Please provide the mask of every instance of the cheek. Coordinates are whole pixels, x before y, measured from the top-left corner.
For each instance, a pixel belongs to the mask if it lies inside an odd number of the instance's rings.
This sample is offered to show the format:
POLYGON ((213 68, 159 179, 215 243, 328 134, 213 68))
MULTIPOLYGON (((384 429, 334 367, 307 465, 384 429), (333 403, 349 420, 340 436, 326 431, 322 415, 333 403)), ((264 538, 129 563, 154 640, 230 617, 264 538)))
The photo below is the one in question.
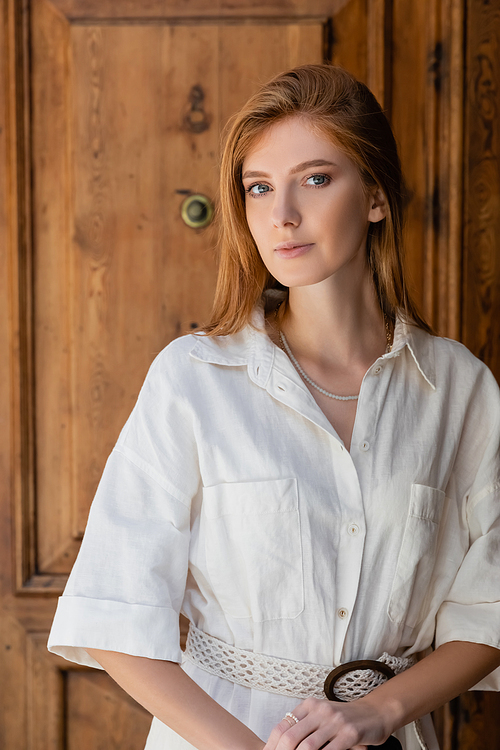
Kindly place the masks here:
POLYGON ((325 212, 325 218, 329 216, 329 222, 330 226, 334 225, 343 230, 356 235, 365 233, 368 223, 368 212, 369 214, 368 200, 358 194, 360 193, 354 190, 352 193, 346 192, 335 201, 329 212, 325 212))

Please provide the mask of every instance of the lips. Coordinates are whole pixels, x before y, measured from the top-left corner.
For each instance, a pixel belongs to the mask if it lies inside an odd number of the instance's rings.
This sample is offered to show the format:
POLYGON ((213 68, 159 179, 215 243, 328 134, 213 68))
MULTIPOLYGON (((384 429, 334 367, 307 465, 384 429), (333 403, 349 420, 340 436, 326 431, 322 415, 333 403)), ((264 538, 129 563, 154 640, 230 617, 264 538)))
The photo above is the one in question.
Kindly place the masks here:
POLYGON ((307 244, 290 241, 288 242, 281 243, 275 247, 275 253, 280 257, 288 259, 298 257, 308 252, 313 247, 314 243, 307 244))
POLYGON ((274 248, 276 251, 281 250, 291 250, 300 247, 305 247, 312 243, 309 243, 293 241, 288 241, 286 242, 280 243, 274 248))

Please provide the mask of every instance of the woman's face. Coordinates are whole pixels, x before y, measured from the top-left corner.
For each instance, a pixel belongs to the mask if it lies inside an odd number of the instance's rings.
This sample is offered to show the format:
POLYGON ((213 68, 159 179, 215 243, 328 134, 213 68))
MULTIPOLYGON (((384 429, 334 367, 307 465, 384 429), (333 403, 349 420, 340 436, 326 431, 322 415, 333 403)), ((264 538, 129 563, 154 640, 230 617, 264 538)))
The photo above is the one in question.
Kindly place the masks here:
POLYGON ((378 189, 367 194, 354 163, 330 141, 312 130, 305 119, 297 116, 273 124, 260 138, 244 160, 242 174, 248 225, 264 263, 272 275, 286 287, 303 286, 318 283, 329 277, 347 272, 355 265, 366 267, 366 242, 369 223, 382 219, 385 214, 383 197, 378 189))

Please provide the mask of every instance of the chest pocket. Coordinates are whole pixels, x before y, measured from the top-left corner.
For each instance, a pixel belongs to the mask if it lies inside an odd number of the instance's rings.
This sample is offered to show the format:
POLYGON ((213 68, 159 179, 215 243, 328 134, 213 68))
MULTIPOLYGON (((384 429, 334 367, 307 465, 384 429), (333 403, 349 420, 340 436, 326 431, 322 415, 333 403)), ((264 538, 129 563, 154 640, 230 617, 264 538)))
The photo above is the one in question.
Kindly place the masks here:
POLYGON ((295 478, 266 481, 223 484, 204 488, 202 517, 205 527, 205 547, 207 567, 212 588, 223 610, 233 618, 251 618, 256 622, 297 617, 304 607, 303 557, 301 541, 297 483, 295 478))
POLYGON ((429 586, 436 556, 439 525, 444 505, 445 493, 438 489, 417 484, 412 484, 410 507, 391 591, 388 609, 389 618, 398 625, 403 622, 410 627, 414 627, 422 617, 422 604, 429 586))

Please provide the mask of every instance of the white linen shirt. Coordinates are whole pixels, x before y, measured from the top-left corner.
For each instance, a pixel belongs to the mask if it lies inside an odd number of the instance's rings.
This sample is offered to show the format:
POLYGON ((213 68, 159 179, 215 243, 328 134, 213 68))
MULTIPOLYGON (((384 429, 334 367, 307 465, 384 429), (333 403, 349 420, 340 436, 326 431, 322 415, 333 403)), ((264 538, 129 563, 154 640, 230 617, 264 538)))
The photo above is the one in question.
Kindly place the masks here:
MULTIPOLYGON (((490 370, 458 342, 432 336, 398 320, 392 351, 379 358, 366 373, 361 386, 350 451, 346 449, 286 355, 265 334, 263 306, 256 307, 252 326, 226 338, 189 335, 174 340, 154 360, 135 407, 109 459, 92 506, 80 552, 58 606, 49 639, 49 649, 74 662, 99 667, 85 648, 113 650, 146 657, 181 662, 178 621, 181 610, 198 628, 237 647, 289 659, 333 666, 352 660, 378 657, 383 653, 410 655, 455 639, 500 646, 499 505, 500 396, 490 370)), ((232 684, 186 661, 182 667, 203 689, 266 741, 272 727, 301 701, 232 684)), ((155 718, 146 745, 147 750, 186 750, 192 746, 155 718)), ((407 728, 397 733, 406 750, 417 748, 415 734, 407 728)), ((495 671, 475 688, 499 689, 500 670, 495 671)), ((429 749, 438 747, 428 716, 423 727, 429 749)))

